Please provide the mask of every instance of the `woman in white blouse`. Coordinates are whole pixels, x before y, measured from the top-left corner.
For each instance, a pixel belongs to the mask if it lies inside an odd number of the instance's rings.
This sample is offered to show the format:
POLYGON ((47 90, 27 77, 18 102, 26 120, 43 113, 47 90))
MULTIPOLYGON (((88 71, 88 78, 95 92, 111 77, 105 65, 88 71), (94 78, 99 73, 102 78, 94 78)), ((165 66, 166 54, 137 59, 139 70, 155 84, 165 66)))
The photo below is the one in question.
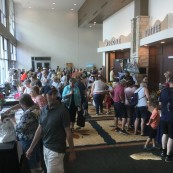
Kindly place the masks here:
POLYGON ((100 115, 98 114, 101 113, 102 115, 103 111, 103 102, 105 94, 105 91, 107 87, 106 83, 104 83, 101 79, 101 75, 98 75, 98 76, 92 85, 91 92, 91 97, 92 95, 95 103, 96 111, 96 115, 100 115), (99 111, 100 109, 100 112, 99 111))
POLYGON ((135 125, 135 129, 134 134, 137 134, 138 127, 140 118, 141 120, 141 134, 143 137, 144 133, 144 129, 148 112, 148 105, 147 100, 151 99, 150 98, 146 83, 142 82, 140 85, 140 87, 134 92, 137 93, 138 93, 138 102, 136 108, 136 114, 135 125))

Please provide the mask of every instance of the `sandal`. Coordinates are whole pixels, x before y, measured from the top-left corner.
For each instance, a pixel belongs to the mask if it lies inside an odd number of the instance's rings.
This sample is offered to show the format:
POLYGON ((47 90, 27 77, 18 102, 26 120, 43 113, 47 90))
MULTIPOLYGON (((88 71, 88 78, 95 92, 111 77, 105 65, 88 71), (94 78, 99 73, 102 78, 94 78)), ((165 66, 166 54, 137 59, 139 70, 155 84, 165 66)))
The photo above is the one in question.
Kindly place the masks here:
POLYGON ((74 128, 71 128, 71 133, 74 133, 74 128))

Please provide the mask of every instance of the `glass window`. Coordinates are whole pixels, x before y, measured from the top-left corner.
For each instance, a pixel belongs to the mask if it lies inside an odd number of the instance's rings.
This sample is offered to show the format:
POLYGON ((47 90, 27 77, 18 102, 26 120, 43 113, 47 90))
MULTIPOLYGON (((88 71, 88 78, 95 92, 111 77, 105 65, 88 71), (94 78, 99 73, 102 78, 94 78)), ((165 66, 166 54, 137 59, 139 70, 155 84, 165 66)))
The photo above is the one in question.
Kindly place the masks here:
POLYGON ((5 3, 6 5, 5 0, 0 0, 1 2, 0 8, 1 10, 1 22, 6 28, 6 8, 5 3))
POLYGON ((0 38, 0 84, 5 82, 6 78, 7 78, 8 70, 11 67, 15 67, 16 63, 16 47, 12 44, 10 44, 10 40, 9 40, 3 37, 6 33, 10 34, 11 33, 14 37, 15 35, 15 25, 14 18, 15 20, 14 11, 14 1, 12 0, 0 0, 0 22, 6 27, 7 25, 6 21, 10 22, 8 24, 9 28, 6 28, 6 30, 1 33, 0 38), (7 13, 6 9, 10 9, 9 10, 8 12, 9 16, 7 21, 6 17, 7 13), (8 8, 6 8, 7 3, 9 5, 8 8))
POLYGON ((13 44, 13 60, 16 61, 17 60, 16 56, 17 58, 16 52, 16 48, 13 44))
POLYGON ((11 56, 11 60, 13 60, 13 46, 10 42, 10 50, 11 56))
POLYGON ((1 35, 0 36, 0 59, 4 58, 3 57, 3 39, 1 35))
POLYGON ((9 3, 9 29, 10 33, 14 36, 15 30, 14 17, 14 5, 13 0, 10 0, 9 3))
POLYGON ((0 59, 0 82, 1 84, 5 82, 7 78, 8 72, 8 61, 6 60, 0 59))
POLYGON ((7 39, 4 38, 4 59, 8 59, 8 52, 7 43, 7 39))
POLYGON ((2 9, 2 0, 0 0, 0 9, 2 9))
POLYGON ((8 61, 7 46, 7 39, 6 39, 1 36, 0 37, 0 57, 1 55, 0 60, 0 83, 4 83, 7 77, 8 71, 8 61))
POLYGON ((16 61, 16 47, 14 45, 10 44, 11 60, 13 61, 16 61))

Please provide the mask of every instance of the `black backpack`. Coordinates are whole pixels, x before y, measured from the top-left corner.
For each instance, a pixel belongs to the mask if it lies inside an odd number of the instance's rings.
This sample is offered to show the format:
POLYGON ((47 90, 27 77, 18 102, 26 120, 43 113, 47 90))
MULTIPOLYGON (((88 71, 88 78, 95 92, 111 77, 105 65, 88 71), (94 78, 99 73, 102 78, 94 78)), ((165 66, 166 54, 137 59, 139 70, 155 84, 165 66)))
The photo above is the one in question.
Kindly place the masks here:
POLYGON ((139 100, 145 97, 145 95, 139 99, 138 94, 138 93, 143 87, 141 87, 138 92, 135 93, 133 95, 130 99, 127 98, 128 101, 131 107, 135 107, 138 103, 139 100))

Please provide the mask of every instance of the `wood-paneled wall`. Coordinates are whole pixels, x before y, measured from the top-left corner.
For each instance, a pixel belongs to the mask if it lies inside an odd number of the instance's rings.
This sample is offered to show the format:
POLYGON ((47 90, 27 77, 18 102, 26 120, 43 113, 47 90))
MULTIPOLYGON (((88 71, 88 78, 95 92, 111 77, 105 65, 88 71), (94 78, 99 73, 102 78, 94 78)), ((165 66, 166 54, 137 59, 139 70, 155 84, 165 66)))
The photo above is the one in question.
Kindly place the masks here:
POLYGON ((165 82, 164 72, 168 70, 173 74, 173 60, 172 58, 168 58, 169 56, 173 56, 173 44, 165 44, 167 45, 154 46, 150 47, 149 50, 149 71, 148 76, 149 80, 149 84, 158 85, 161 81, 161 83, 165 82))

